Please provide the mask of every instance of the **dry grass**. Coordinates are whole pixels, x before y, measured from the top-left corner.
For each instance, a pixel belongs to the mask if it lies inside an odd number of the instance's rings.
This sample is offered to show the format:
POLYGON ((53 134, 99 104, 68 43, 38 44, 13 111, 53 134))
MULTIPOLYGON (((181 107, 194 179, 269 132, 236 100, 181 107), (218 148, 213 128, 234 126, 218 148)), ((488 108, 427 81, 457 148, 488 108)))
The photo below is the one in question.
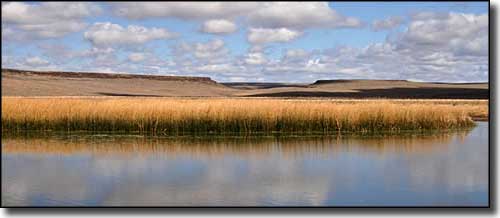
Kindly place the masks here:
POLYGON ((473 104, 469 101, 406 101, 384 100, 354 101, 260 99, 204 99, 160 98, 12 98, 2 97, 2 128, 7 131, 23 130, 104 131, 117 131, 168 134, 239 133, 267 133, 276 132, 299 133, 364 132, 387 131, 418 130, 453 129, 469 127, 474 125, 470 115, 487 113, 487 102, 473 104))

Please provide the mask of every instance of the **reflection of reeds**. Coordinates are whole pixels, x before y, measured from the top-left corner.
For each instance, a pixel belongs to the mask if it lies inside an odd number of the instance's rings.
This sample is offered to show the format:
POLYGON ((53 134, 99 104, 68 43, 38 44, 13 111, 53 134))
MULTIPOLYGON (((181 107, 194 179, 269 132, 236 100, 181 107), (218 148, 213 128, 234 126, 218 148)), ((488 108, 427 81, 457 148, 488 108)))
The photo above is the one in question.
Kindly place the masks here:
POLYGON ((2 98, 2 129, 7 130, 53 130, 74 131, 78 130, 95 131, 103 131, 146 132, 168 134, 216 133, 233 132, 240 133, 263 132, 324 132, 360 132, 447 129, 469 127, 474 125, 469 115, 471 107, 476 105, 449 103, 451 104, 433 103, 400 103, 388 100, 368 101, 343 101, 313 100, 315 101, 268 99, 187 99, 121 98, 117 99, 109 98, 95 99, 89 98, 79 99, 43 98, 2 98))
POLYGON ((446 146, 454 136, 467 133, 466 131, 456 132, 426 134, 376 136, 349 136, 315 137, 221 137, 217 138, 209 137, 180 137, 170 138, 126 136, 70 136, 29 138, 21 137, 8 137, 3 139, 2 151, 6 154, 16 154, 20 153, 65 155, 80 154, 105 155, 162 155, 181 156, 185 155, 198 156, 215 156, 229 154, 248 156, 261 156, 276 152, 286 155, 297 155, 314 154, 325 155, 345 151, 360 151, 380 153, 395 152, 411 153, 432 151, 446 146))

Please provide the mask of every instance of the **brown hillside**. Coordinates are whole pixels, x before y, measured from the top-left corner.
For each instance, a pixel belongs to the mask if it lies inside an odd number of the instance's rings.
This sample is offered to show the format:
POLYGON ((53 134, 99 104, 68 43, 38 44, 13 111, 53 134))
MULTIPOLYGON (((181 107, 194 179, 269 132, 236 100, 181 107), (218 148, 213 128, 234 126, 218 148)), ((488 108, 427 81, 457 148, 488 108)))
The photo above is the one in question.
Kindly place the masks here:
POLYGON ((166 76, 139 75, 119 74, 91 73, 51 72, 23 71, 8 69, 2 69, 2 95, 5 96, 227 96, 231 90, 206 77, 188 77, 166 76))
POLYGON ((198 97, 320 97, 343 98, 411 98, 434 99, 489 99, 488 83, 435 83, 413 82, 401 80, 319 80, 312 84, 270 83, 218 83, 207 77, 161 76, 146 75, 66 72, 48 72, 26 71, 7 69, 2 69, 2 96, 135 96, 198 97))

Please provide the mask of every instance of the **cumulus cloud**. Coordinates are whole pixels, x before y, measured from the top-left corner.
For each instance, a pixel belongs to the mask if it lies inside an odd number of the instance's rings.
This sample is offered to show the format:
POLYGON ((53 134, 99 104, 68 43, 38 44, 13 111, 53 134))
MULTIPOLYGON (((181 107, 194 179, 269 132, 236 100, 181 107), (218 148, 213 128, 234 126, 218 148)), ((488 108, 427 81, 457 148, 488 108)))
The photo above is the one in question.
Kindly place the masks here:
POLYGON ((399 26, 403 23, 403 18, 398 16, 393 16, 395 17, 389 17, 383 20, 376 20, 372 22, 371 29, 374 31, 379 31, 392 29, 399 26))
POLYGON ((265 55, 261 52, 250 52, 252 53, 248 53, 244 60, 246 64, 255 65, 260 65, 266 63, 267 60, 266 59, 265 55))
POLYGON ((475 14, 441 13, 419 13, 411 17, 407 29, 389 38, 384 43, 374 43, 362 48, 351 48, 347 47, 325 50, 320 58, 333 72, 350 73, 352 77, 360 77, 354 72, 360 72, 360 76, 364 78, 391 79, 409 79, 421 81, 445 81, 452 82, 475 81, 487 81, 488 75, 488 46, 488 31, 487 14, 473 15, 475 14))
POLYGON ((62 43, 49 43, 43 42, 45 43, 38 43, 37 47, 45 57, 52 59, 51 62, 55 62, 62 63, 67 62, 73 58, 77 57, 81 54, 73 50, 68 46, 62 43))
POLYGON ((261 44, 277 42, 287 42, 295 39, 302 35, 302 33, 298 31, 292 30, 285 28, 270 29, 266 28, 250 28, 249 31, 247 38, 248 41, 253 44, 261 44))
POLYGON ((414 15, 412 20, 408 26, 408 30, 399 36, 400 39, 396 42, 401 50, 416 52, 421 51, 441 52, 446 51, 452 52, 456 55, 481 55, 486 56, 488 53, 488 14, 479 15, 458 13, 450 13, 446 14, 438 13, 419 13, 414 15))
POLYGON ((224 55, 228 52, 224 45, 225 45, 224 41, 223 41, 219 39, 215 39, 205 43, 195 43, 194 46, 194 55, 195 57, 200 59, 215 58, 219 56, 224 55))
POLYGON ((14 56, 6 55, 2 54, 2 68, 9 68, 29 70, 39 70, 43 71, 48 70, 61 70, 60 66, 52 64, 51 62, 44 57, 38 56, 27 56, 29 57, 14 56))
POLYGON ((113 3, 112 6, 114 14, 131 19, 143 19, 157 17, 173 17, 188 20, 199 20, 223 18, 232 18, 250 12, 260 5, 259 3, 253 2, 125 2, 121 3, 113 3))
POLYGON ((78 53, 79 56, 84 57, 94 57, 102 55, 107 55, 115 53, 117 51, 114 49, 109 47, 105 48, 93 47, 91 48, 78 53))
POLYGON ((2 49, 2 66, 25 68, 46 69, 55 65, 62 67, 72 66, 79 70, 91 71, 101 69, 117 72, 141 72, 177 75, 192 75, 209 76, 217 80, 311 82, 318 79, 410 79, 422 81, 488 81, 488 14, 478 14, 421 12, 405 17, 391 17, 371 23, 371 30, 378 31, 392 29, 404 24, 405 28, 389 31, 386 41, 368 44, 364 47, 341 46, 330 48, 310 50, 306 47, 282 50, 281 56, 274 53, 282 46, 272 43, 286 43, 300 38, 310 29, 326 29, 363 26, 360 20, 340 14, 326 3, 276 2, 267 3, 247 2, 234 2, 228 3, 212 2, 110 3, 113 12, 127 19, 172 18, 199 22, 201 32, 213 34, 229 34, 237 31, 236 22, 249 29, 246 38, 251 45, 246 54, 232 55, 226 43, 220 39, 193 41, 180 38, 170 45, 169 55, 155 54, 156 47, 148 50, 149 42, 170 39, 178 35, 166 29, 133 25, 127 26, 105 22, 95 23, 89 27, 84 21, 88 17, 99 13, 100 9, 93 3, 33 3, 2 3, 2 40, 9 39, 53 38, 80 31, 82 36, 93 45, 89 48, 73 50, 80 46, 71 47, 45 41, 37 46, 38 51, 27 57, 18 52, 9 52, 22 45, 14 43, 5 43, 7 48, 2 49))
POLYGON ((356 27, 362 26, 362 22, 356 18, 343 16, 329 6, 327 2, 164 2, 160 3, 156 2, 150 2, 131 3, 112 3, 114 14, 132 19, 142 19, 158 17, 171 17, 188 20, 229 19, 234 19, 238 17, 243 17, 254 27, 303 29, 310 28, 318 28, 322 27, 331 28, 356 27))
POLYGON ((357 27, 362 26, 362 22, 359 19, 351 17, 346 17, 340 14, 333 9, 329 7, 327 2, 267 2, 269 3, 264 3, 257 9, 248 14, 249 21, 253 26, 271 28, 282 28, 280 27, 296 29, 317 28, 321 27, 325 28, 357 27))
POLYGON ((288 49, 285 54, 284 57, 284 58, 289 59, 298 59, 307 57, 311 54, 309 52, 303 49, 288 49))
POLYGON ((49 62, 39 57, 28 57, 30 58, 26 58, 25 61, 26 65, 34 67, 45 66, 49 64, 49 62))
POLYGON ((19 2, 2 3, 2 21, 23 24, 28 24, 45 23, 56 22, 61 19, 65 20, 80 19, 90 16, 100 11, 99 7, 93 4, 80 2, 71 3, 53 2, 43 2, 39 4, 31 4, 19 2))
POLYGON ((107 22, 103 23, 98 22, 85 31, 84 35, 85 39, 89 40, 94 46, 110 46, 117 45, 138 44, 142 44, 153 40, 164 39, 169 39, 177 35, 170 32, 166 29, 162 28, 148 28, 141 26, 134 25, 130 25, 126 28, 119 25, 107 22))
POLYGON ((228 20, 221 19, 218 19, 214 20, 209 20, 205 22, 204 23, 201 30, 202 32, 216 34, 227 34, 235 32, 237 30, 237 26, 232 22, 228 20))
POLYGON ((302 49, 289 49, 283 52, 281 59, 271 59, 260 66, 259 74, 268 80, 283 79, 285 73, 286 78, 301 82, 322 79, 404 79, 422 81, 462 82, 467 81, 471 82, 488 81, 488 49, 487 45, 488 39, 488 31, 487 14, 429 13, 421 13, 411 17, 407 29, 389 38, 384 42, 370 44, 361 48, 343 46, 314 51, 309 51, 302 49))
POLYGON ((31 4, 20 2, 9 2, 7 3, 2 3, 2 31, 7 31, 7 34, 2 34, 2 38, 11 39, 17 39, 11 36, 20 35, 20 39, 35 38, 52 38, 61 37, 67 34, 83 30, 87 25, 82 19, 100 13, 101 9, 96 5, 92 3, 74 2, 44 2, 37 4, 31 4))
POLYGON ((145 54, 143 53, 132 53, 128 55, 128 60, 132 61, 133 62, 140 62, 144 60, 145 58, 145 54))
POLYGON ((225 63, 223 64, 208 64, 197 66, 194 70, 195 72, 208 73, 233 73, 238 70, 241 69, 229 63, 225 63))
POLYGON ((70 33, 77 32, 84 29, 87 25, 85 23, 76 21, 61 21, 56 23, 36 24, 27 24, 17 25, 13 26, 7 25, 7 34, 11 35, 3 35, 10 39, 16 39, 19 35, 25 40, 33 38, 58 38, 70 33))
POLYGON ((93 66, 105 69, 108 69, 119 66, 119 62, 117 56, 117 52, 115 49, 108 47, 104 48, 98 47, 93 47, 91 48, 77 53, 77 55, 81 58, 85 59, 90 60, 90 66, 93 66))
POLYGON ((203 72, 205 72, 209 69, 216 69, 227 68, 227 64, 231 65, 231 61, 229 51, 225 46, 224 40, 219 39, 216 39, 205 42, 201 42, 191 43, 183 42, 177 43, 171 47, 172 55, 174 61, 179 68, 178 70, 182 72, 191 72, 195 69, 202 69, 203 72), (206 65, 209 65, 213 68, 202 68, 206 65))

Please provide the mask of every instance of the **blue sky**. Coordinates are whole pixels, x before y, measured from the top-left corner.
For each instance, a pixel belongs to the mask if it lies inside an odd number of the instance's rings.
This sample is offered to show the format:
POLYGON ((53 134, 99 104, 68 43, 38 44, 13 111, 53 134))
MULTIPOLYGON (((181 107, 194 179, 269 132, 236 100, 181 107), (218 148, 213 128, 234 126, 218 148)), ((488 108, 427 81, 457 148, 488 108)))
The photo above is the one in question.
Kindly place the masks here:
POLYGON ((218 81, 255 81, 310 82, 320 79, 402 79, 420 81, 462 82, 483 82, 488 80, 488 2, 338 2, 228 3, 161 2, 157 3, 87 3, 69 2, 63 3, 10 2, 2 4, 2 67, 25 69, 170 75, 208 76, 218 81))

